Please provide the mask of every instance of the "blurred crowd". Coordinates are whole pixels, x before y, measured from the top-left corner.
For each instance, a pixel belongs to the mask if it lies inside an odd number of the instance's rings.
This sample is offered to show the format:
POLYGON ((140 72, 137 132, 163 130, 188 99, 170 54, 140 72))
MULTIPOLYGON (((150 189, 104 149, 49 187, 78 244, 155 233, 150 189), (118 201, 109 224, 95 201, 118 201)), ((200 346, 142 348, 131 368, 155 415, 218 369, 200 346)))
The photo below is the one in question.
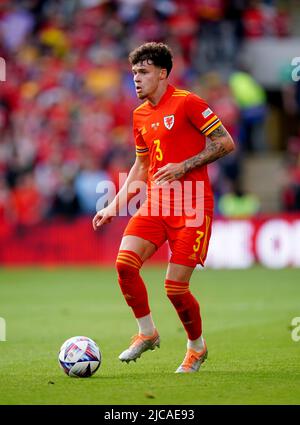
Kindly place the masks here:
POLYGON ((191 89, 206 99, 235 139, 238 147, 236 153, 210 166, 210 176, 218 199, 233 189, 240 176, 244 152, 268 149, 263 136, 263 126, 266 115, 266 95, 264 90, 237 61, 237 52, 244 40, 268 37, 290 37, 289 15, 284 1, 202 0, 24 0, 12 1, 0 0, 0 56, 6 60, 6 82, 0 82, 0 221, 29 225, 37 223, 44 219, 59 215, 71 218, 81 214, 94 215, 98 195, 95 189, 99 181, 112 180, 118 188, 118 173, 128 171, 134 160, 134 144, 132 132, 132 111, 138 104, 133 87, 131 71, 127 59, 129 51, 145 41, 165 41, 174 51, 174 65, 171 82, 181 88, 191 89))

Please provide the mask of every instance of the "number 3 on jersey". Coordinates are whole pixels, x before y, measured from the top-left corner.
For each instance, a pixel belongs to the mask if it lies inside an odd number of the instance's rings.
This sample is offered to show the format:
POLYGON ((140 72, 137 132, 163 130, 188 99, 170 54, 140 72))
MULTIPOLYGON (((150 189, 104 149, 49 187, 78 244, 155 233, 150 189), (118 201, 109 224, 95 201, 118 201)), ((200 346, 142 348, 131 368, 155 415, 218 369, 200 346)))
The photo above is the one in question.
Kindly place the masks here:
POLYGON ((158 161, 162 161, 163 157, 163 155, 162 151, 160 147, 160 141, 161 140, 157 139, 153 142, 155 146, 156 144, 156 158, 158 161))

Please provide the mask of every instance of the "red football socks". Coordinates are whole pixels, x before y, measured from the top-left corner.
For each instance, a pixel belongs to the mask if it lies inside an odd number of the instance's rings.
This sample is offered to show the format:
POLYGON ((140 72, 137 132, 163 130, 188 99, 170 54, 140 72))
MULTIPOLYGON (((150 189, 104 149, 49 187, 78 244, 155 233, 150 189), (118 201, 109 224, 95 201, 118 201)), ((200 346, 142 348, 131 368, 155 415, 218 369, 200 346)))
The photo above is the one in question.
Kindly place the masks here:
POLYGON ((169 280, 165 280, 165 287, 167 295, 176 310, 181 321, 185 329, 190 340, 194 340, 200 337, 202 333, 202 322, 200 312, 199 304, 195 298, 191 293, 189 289, 189 282, 180 282, 169 280))
POLYGON ((144 317, 150 313, 147 291, 144 282, 139 273, 139 271, 142 265, 142 261, 138 255, 135 252, 127 250, 120 250, 117 257, 116 264, 118 275, 118 280, 121 290, 128 305, 131 307, 136 318, 144 317))

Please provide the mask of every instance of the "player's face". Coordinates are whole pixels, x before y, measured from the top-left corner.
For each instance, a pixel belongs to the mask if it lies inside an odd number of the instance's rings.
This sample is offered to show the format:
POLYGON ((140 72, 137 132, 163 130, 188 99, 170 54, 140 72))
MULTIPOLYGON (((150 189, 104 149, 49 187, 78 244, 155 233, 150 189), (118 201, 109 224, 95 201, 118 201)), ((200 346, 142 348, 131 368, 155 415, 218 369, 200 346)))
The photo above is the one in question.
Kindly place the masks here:
POLYGON ((164 74, 166 70, 162 70, 161 68, 155 66, 149 61, 140 62, 132 67, 133 76, 136 92, 139 99, 145 99, 154 95, 159 86, 159 82, 161 81, 164 74))

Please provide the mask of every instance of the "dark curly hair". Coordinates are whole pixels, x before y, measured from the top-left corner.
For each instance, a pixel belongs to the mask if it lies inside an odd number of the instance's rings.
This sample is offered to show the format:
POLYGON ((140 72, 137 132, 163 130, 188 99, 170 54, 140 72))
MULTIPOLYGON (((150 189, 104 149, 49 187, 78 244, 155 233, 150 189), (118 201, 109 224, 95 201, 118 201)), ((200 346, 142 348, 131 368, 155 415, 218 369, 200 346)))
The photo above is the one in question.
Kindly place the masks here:
POLYGON ((153 65, 167 70, 167 75, 169 75, 171 71, 173 64, 172 58, 172 53, 170 49, 166 44, 154 42, 147 42, 130 52, 129 57, 129 61, 131 65, 135 65, 139 63, 145 61, 152 61, 153 65))

